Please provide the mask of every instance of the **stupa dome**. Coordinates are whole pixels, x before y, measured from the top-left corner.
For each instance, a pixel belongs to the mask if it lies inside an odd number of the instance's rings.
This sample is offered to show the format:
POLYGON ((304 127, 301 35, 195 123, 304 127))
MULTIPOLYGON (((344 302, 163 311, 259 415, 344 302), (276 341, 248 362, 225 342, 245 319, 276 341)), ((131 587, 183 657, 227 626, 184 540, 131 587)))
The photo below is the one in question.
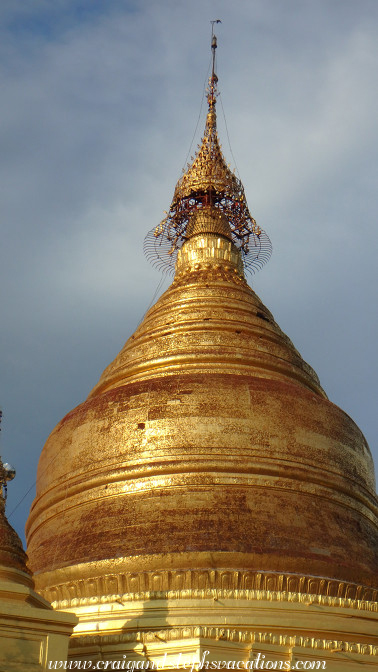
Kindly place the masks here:
MULTIPOLYGON (((82 611, 81 635, 130 631, 140 623, 130 617, 132 600, 141 601, 138 618, 147 613, 151 599, 177 600, 196 599, 191 620, 204 617, 199 603, 213 595, 228 599, 260 599, 301 600, 300 595, 315 595, 321 605, 351 607, 353 600, 377 601, 378 525, 373 463, 367 442, 352 419, 328 399, 315 372, 304 360, 245 279, 248 253, 258 261, 265 235, 250 215, 241 185, 224 164, 215 131, 215 76, 213 67, 204 140, 187 174, 178 183, 169 213, 153 234, 156 241, 167 240, 177 264, 173 283, 150 310, 83 403, 66 415, 52 432, 42 452, 38 469, 37 491, 27 524, 28 554, 38 590, 57 606, 82 611), (113 609, 128 616, 115 625, 113 609), (101 619, 102 604, 108 605, 106 628, 101 619)), ((180 601, 174 603, 176 624, 191 621, 180 601)), ((255 618, 247 605, 243 623, 251 630, 255 618)), ((320 630, 315 607, 311 613, 313 632, 320 630)), ((343 615, 331 629, 340 633, 346 621, 343 615)), ((226 622, 230 617, 218 612, 213 623, 226 622)), ((288 632, 275 621, 272 631, 288 632)), ((146 620, 143 628, 152 629, 152 620, 146 620)))
POLYGON ((35 578, 54 600, 52 590, 69 575, 71 582, 85 574, 92 582, 110 574, 123 581, 135 581, 151 590, 156 572, 162 573, 165 588, 171 587, 186 570, 220 569, 244 573, 253 586, 262 574, 286 575, 285 585, 303 580, 317 584, 317 591, 353 592, 372 589, 376 578, 377 540, 375 524, 376 507, 372 459, 365 439, 351 419, 327 399, 314 371, 303 359, 243 277, 240 253, 226 236, 221 233, 195 233, 180 249, 174 282, 152 308, 90 394, 88 400, 67 415, 49 437, 40 459, 37 494, 28 522, 28 551, 35 578))

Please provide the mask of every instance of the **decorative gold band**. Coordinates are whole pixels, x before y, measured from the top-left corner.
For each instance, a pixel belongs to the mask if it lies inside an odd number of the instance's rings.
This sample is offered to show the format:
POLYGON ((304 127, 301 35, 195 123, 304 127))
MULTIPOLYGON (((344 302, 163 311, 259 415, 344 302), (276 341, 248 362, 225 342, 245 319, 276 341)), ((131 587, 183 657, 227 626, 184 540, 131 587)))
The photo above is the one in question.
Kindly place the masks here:
MULTIPOLYGON (((166 643, 181 640, 198 639, 232 642, 246 644, 267 644, 288 649, 298 648, 308 650, 317 650, 320 657, 320 652, 338 652, 351 653, 368 656, 378 656, 378 646, 373 644, 308 637, 300 635, 292 635, 268 632, 259 632, 237 628, 198 626, 185 626, 151 631, 125 632, 120 634, 106 635, 106 645, 112 645, 156 642, 158 640, 166 643)), ((90 646, 100 646, 104 643, 101 635, 73 636, 70 641, 71 657, 73 649, 79 649, 90 646)))
POLYGON ((63 569, 36 577, 36 589, 57 608, 62 609, 81 605, 112 602, 117 599, 124 601, 133 601, 157 599, 212 599, 217 596, 227 599, 245 599, 299 601, 303 599, 319 600, 319 604, 378 610, 378 589, 356 584, 339 581, 327 578, 290 574, 255 572, 251 570, 216 570, 196 569, 131 572, 119 571, 112 573, 101 573, 101 563, 97 563, 97 577, 95 567, 82 565, 70 569, 68 578, 67 570, 63 569), (80 571, 85 568, 85 578, 80 571), (374 606, 363 607, 367 603, 374 606))

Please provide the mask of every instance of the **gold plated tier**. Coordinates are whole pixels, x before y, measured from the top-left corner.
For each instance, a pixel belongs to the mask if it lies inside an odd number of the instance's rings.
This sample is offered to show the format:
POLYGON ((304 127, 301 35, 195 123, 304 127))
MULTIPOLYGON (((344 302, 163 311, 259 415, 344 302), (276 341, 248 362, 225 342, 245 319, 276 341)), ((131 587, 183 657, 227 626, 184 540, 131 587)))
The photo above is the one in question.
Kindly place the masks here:
POLYGON ((231 227, 226 217, 221 210, 215 208, 207 207, 196 210, 192 215, 188 224, 186 234, 188 238, 198 234, 208 234, 210 233, 223 236, 232 241, 231 227))
POLYGON ((49 437, 40 460, 36 499, 27 522, 28 552, 38 586, 52 598, 53 592, 68 590, 73 599, 83 597, 83 581, 93 597, 108 590, 105 577, 110 576, 119 592, 122 581, 134 586, 132 577, 151 576, 152 585, 147 582, 144 590, 152 590, 154 576, 165 574, 164 590, 174 589, 176 577, 185 572, 249 572, 251 576, 272 574, 304 576, 305 583, 321 594, 328 594, 330 582, 336 582, 344 596, 356 594, 357 586, 375 589, 378 546, 377 513, 372 460, 366 441, 351 419, 327 399, 313 370, 306 364, 243 277, 239 252, 224 235, 213 232, 193 235, 181 248, 175 281, 150 311, 91 393, 87 401, 68 414, 49 437))
MULTIPOLYGON (((240 251, 223 234, 207 233, 193 235, 184 245, 178 254, 175 280, 168 290, 148 313, 140 326, 113 362, 105 371, 90 397, 127 383, 152 377, 165 376, 185 371, 193 373, 248 374, 287 381, 288 377, 321 395, 325 396, 315 372, 300 356, 288 337, 281 331, 271 314, 245 281, 240 251)), ((223 232, 223 222, 220 228, 223 232)))

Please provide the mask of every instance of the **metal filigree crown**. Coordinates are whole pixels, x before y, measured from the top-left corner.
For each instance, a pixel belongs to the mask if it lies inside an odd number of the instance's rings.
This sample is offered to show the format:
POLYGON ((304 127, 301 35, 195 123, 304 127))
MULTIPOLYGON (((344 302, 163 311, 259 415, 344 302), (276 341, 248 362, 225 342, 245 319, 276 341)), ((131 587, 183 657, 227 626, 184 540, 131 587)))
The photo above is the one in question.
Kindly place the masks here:
POLYGON ((215 34, 212 38, 213 67, 207 91, 208 110, 204 135, 192 163, 177 183, 169 211, 159 225, 148 233, 145 239, 144 250, 148 259, 161 270, 173 272, 178 251, 186 240, 193 235, 188 225, 191 219, 200 209, 212 207, 221 212, 227 219, 230 225, 232 240, 241 252, 245 269, 253 273, 260 269, 270 258, 272 249, 269 237, 256 223, 249 211, 242 183, 230 169, 223 156, 219 142, 216 125, 217 76, 215 72, 215 52, 217 45, 215 34))

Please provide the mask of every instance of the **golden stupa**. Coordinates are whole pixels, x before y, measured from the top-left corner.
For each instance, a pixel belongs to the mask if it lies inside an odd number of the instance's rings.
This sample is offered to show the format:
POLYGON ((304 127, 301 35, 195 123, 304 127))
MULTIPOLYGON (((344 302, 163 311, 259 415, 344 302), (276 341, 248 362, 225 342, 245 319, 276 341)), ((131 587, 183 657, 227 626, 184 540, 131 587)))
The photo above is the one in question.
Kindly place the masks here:
POLYGON ((33 578, 26 564, 27 558, 20 539, 6 518, 5 511, 7 481, 13 479, 14 473, 9 479, 9 472, 0 457, 0 671, 5 672, 18 672, 44 670, 48 669, 48 661, 60 659, 67 656, 69 638, 77 621, 75 614, 65 614, 54 610, 48 602, 35 592, 33 578))
POLYGON ((213 68, 208 91, 208 113, 203 141, 190 167, 177 184, 170 211, 148 239, 148 250, 162 265, 177 262, 174 281, 149 312, 83 404, 67 414, 50 435, 40 458, 36 496, 27 524, 28 554, 37 589, 57 608, 75 612, 80 620, 71 639, 71 660, 131 660, 163 664, 168 670, 191 660, 240 661, 251 666, 257 655, 277 663, 275 669, 287 669, 297 661, 326 661, 327 670, 360 670, 362 664, 378 670, 378 511, 371 454, 362 433, 348 415, 328 400, 315 372, 303 359, 246 281, 244 268, 259 266, 269 255, 269 240, 250 215, 242 186, 224 161, 216 131, 217 78, 214 67, 216 40, 213 36, 213 68))

